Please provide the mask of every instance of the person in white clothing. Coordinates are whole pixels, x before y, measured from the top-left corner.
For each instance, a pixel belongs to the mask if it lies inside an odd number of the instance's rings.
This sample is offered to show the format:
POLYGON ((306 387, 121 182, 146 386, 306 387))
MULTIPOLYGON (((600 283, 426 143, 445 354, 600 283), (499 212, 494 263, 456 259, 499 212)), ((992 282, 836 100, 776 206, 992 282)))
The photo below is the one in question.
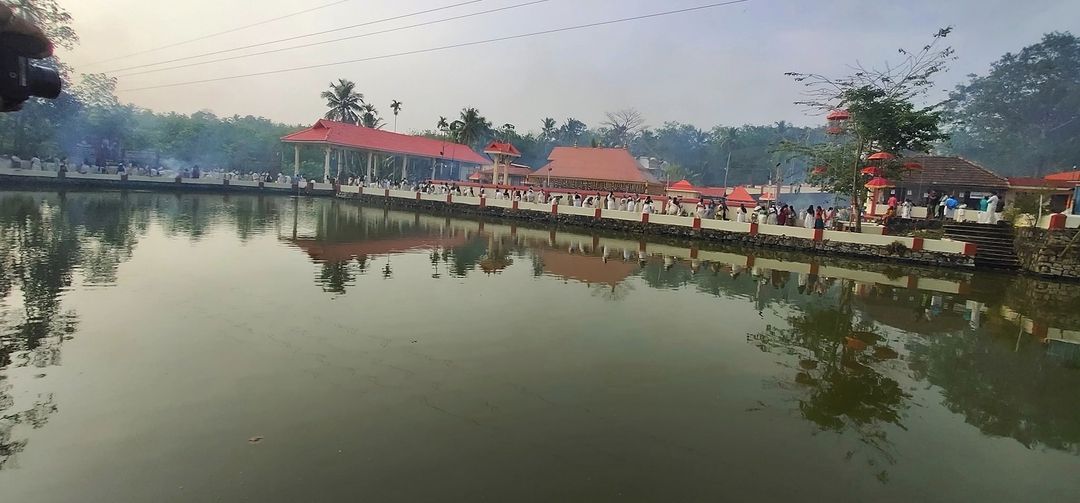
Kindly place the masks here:
POLYGON ((987 216, 986 220, 988 224, 996 225, 998 221, 997 213, 999 202, 999 198, 997 192, 992 192, 987 205, 987 216))
POLYGON ((815 215, 813 206, 810 206, 804 216, 804 227, 811 230, 814 226, 815 215))
POLYGON ((906 219, 912 219, 913 204, 911 200, 907 198, 901 205, 901 218, 906 219))

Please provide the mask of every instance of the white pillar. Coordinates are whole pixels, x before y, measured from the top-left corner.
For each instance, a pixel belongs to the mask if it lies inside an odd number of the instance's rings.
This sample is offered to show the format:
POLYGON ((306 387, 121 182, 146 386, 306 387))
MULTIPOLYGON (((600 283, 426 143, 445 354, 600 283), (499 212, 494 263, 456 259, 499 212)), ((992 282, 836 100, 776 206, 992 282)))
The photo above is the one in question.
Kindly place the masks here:
POLYGON ((431 179, 435 179, 436 173, 437 160, 433 158, 432 160, 432 164, 431 179))
POLYGON ((294 171, 293 178, 297 177, 299 173, 300 163, 300 155, 299 144, 294 144, 294 171))
POLYGON ((338 150, 338 158, 337 175, 337 179, 341 180, 341 176, 343 172, 343 167, 345 155, 345 150, 338 150))
POLYGON ((369 151, 368 155, 367 164, 367 172, 366 181, 369 183, 373 181, 374 171, 374 153, 369 151))
POLYGON ((324 181, 329 179, 330 175, 330 165, 331 149, 329 146, 325 148, 324 154, 324 181))
POLYGON ((407 155, 403 156, 402 174, 401 179, 403 180, 407 179, 407 175, 408 159, 407 155))

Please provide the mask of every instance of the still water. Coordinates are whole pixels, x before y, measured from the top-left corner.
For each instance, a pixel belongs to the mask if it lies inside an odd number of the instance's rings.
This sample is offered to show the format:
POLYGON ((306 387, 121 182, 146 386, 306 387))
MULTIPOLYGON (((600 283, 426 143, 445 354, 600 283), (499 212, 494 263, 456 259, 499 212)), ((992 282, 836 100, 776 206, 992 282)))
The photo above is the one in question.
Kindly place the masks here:
POLYGON ((714 249, 577 230, 536 228, 367 208, 346 201, 177 194, 0 192, 0 500, 14 502, 127 501, 719 501, 1076 501, 1080 478, 1080 287, 1024 278, 878 265, 796 255, 714 249))

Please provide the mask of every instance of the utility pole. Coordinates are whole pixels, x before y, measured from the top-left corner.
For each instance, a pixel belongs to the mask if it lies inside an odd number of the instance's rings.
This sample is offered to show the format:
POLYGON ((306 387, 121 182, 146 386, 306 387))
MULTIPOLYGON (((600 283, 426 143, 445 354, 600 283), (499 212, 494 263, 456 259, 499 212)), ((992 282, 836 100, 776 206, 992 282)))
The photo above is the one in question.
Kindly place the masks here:
POLYGON ((725 169, 725 176, 724 181, 725 195, 728 194, 726 190, 728 186, 728 177, 730 169, 731 152, 729 148, 725 169))
POLYGON ((775 189, 774 198, 773 202, 775 206, 779 207, 780 193, 782 174, 782 162, 778 162, 776 165, 776 170, 775 189))

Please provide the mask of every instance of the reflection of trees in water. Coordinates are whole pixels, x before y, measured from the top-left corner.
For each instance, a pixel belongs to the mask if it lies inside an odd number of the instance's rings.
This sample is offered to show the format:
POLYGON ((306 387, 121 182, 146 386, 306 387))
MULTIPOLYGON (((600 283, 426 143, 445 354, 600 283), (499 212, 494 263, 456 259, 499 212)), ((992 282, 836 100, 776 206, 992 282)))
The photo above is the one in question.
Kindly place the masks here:
POLYGON ((892 445, 887 435, 887 426, 903 428, 902 413, 911 398, 896 381, 884 374, 885 361, 895 359, 898 355, 874 330, 871 323, 856 323, 847 303, 842 301, 839 307, 815 306, 789 318, 787 327, 768 326, 764 332, 749 335, 748 340, 763 351, 791 356, 795 359, 786 363, 790 373, 781 378, 780 386, 796 392, 799 414, 822 430, 839 433, 852 432, 858 436, 858 440, 872 449, 865 461, 876 471, 875 476, 884 483, 888 480, 887 469, 879 467, 880 462, 893 463, 892 445))
MULTIPOLYGON (((1080 454, 1080 424, 1077 420, 1080 401, 1080 373, 1046 357, 1044 348, 1036 339, 1023 335, 1018 338, 967 333, 929 338, 911 343, 910 365, 918 377, 941 388, 944 405, 952 411, 963 415, 966 421, 987 435, 1012 438, 1029 448, 1045 447, 1080 454)), ((1011 334, 1020 332, 1018 326, 998 321, 1002 326, 998 333, 1011 334)))

